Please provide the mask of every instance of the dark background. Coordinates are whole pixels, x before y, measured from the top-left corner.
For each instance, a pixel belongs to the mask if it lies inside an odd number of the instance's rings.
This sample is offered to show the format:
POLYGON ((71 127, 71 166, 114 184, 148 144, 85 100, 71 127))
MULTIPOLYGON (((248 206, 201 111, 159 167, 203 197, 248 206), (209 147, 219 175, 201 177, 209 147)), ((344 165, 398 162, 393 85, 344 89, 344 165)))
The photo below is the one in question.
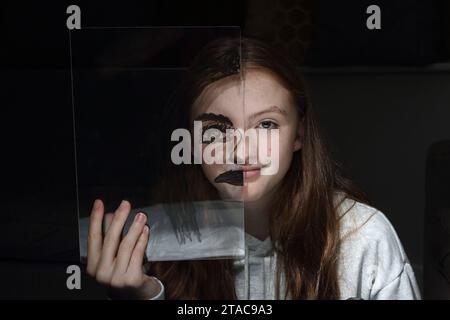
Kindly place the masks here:
MULTIPOLYGON (((71 4, 79 4, 82 12, 82 27, 177 26, 205 26, 232 25, 241 27, 245 35, 257 36, 289 51, 304 72, 319 119, 336 159, 341 162, 345 172, 367 192, 374 205, 386 214, 398 232, 427 298, 450 298, 445 256, 450 236, 446 227, 450 197, 448 177, 450 125, 449 5, 444 1, 349 1, 343 2, 318 0, 236 1, 214 1, 78 2, 61 1, 54 3, 4 1, 1 5, 0 95, 2 108, 1 127, 3 202, 0 225, 0 298, 35 299, 58 298, 104 298, 103 290, 84 276, 81 291, 66 290, 66 266, 78 262, 78 252, 74 141, 68 31, 66 27, 66 7, 71 4), (377 3, 382 9, 382 30, 370 31, 365 28, 365 7, 377 3), (442 233, 437 242, 434 236, 438 231, 442 233)), ((131 74, 129 82, 125 77, 118 87, 131 86, 137 74, 131 74)), ((138 61, 135 67, 145 67, 145 61, 138 61)), ((143 71, 137 76, 146 79, 143 71)))

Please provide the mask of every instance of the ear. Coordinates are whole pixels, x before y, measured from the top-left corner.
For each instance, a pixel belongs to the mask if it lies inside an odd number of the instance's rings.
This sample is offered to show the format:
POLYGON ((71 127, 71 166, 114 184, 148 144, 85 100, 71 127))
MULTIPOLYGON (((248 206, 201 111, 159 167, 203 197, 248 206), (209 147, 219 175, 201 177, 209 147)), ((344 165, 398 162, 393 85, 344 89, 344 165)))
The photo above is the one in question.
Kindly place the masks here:
POLYGON ((297 128, 296 136, 294 141, 293 152, 295 152, 301 149, 304 135, 304 126, 302 121, 299 121, 297 128))

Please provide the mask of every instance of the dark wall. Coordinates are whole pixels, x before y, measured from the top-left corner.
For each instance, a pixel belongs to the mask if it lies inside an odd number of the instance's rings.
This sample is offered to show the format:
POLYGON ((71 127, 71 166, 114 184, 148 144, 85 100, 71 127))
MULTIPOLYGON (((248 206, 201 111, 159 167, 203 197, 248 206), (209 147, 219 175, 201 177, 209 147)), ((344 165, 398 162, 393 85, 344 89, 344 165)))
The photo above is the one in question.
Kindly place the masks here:
POLYGON ((420 278, 422 268, 425 201, 425 178, 427 151, 433 143, 450 137, 450 109, 448 105, 450 98, 450 71, 442 72, 398 72, 387 70, 381 73, 360 71, 353 73, 344 72, 318 73, 310 72, 307 77, 314 105, 323 128, 336 157, 342 164, 346 172, 358 182, 368 194, 374 205, 386 214, 396 229, 420 278))

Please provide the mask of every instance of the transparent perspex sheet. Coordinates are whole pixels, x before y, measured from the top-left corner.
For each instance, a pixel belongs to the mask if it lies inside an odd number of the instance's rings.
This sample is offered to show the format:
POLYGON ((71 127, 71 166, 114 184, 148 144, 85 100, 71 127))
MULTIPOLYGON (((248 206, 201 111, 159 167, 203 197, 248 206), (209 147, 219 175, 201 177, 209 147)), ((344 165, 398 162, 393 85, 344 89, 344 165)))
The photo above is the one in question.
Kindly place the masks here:
MULTIPOLYGON (((244 208, 242 199, 224 196, 205 178, 201 164, 190 163, 174 164, 171 157, 171 151, 178 141, 171 141, 171 135, 176 128, 192 129, 190 121, 186 120, 191 111, 187 98, 191 92, 185 92, 189 86, 189 66, 209 43, 231 38, 240 40, 240 29, 236 27, 199 28, 195 27, 153 27, 149 28, 86 28, 70 32, 74 127, 79 228, 80 260, 86 263, 89 217, 95 199, 101 199, 105 206, 105 213, 113 213, 124 198, 133 206, 121 236, 126 234, 137 212, 145 212, 150 232, 146 253, 147 261, 165 261, 242 258, 245 253, 244 208)), ((244 114, 243 104, 228 107, 244 114)), ((224 70, 231 70, 236 66, 224 66, 224 70)), ((233 72, 239 75, 239 68, 233 72)))

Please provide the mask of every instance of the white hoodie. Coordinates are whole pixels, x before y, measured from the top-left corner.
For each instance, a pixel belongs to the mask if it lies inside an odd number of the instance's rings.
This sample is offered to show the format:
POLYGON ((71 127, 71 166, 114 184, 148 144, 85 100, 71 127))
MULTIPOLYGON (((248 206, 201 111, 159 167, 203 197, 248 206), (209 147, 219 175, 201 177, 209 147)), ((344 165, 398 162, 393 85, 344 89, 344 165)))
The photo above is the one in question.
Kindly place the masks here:
MULTIPOLYGON (((393 227, 383 213, 370 206, 348 199, 341 202, 343 194, 338 192, 335 203, 339 205, 339 211, 341 218, 341 243, 338 270, 340 294, 340 299, 360 299, 369 300, 392 299, 420 299, 421 295, 412 268, 399 239, 393 227)), ((272 244, 269 238, 262 241, 246 233, 246 253, 245 258, 235 261, 236 285, 236 292, 238 299, 275 299, 276 257, 272 249, 272 244)), ((164 299, 164 286, 160 281, 161 291, 154 299, 164 299)))

